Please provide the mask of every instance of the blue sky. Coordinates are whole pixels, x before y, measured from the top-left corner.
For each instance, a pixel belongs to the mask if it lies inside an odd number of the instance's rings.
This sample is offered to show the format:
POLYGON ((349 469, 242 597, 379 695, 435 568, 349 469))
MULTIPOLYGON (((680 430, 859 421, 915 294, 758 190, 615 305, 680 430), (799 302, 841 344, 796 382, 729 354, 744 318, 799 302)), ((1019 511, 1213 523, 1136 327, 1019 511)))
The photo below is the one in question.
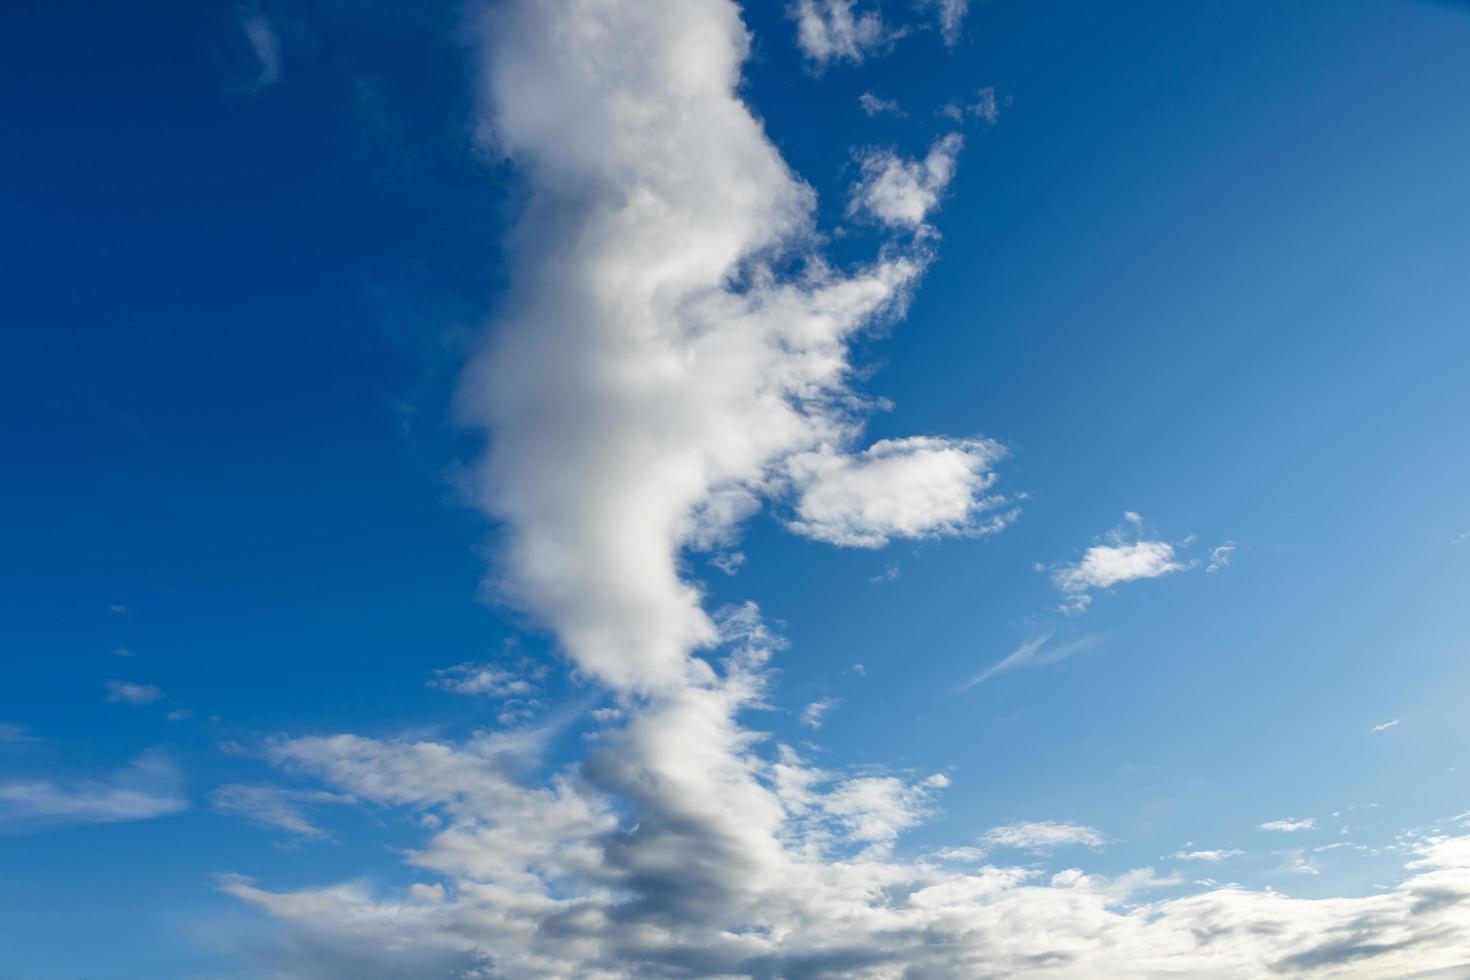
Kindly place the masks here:
POLYGON ((437 6, 374 0, 263 4, 21 4, 0 73, 9 152, 0 157, 0 395, 7 407, 0 558, 7 684, 0 685, 0 977, 975 976, 1469 976, 1470 512, 1470 235, 1470 10, 1407 0, 1061 3, 531 3, 437 6))

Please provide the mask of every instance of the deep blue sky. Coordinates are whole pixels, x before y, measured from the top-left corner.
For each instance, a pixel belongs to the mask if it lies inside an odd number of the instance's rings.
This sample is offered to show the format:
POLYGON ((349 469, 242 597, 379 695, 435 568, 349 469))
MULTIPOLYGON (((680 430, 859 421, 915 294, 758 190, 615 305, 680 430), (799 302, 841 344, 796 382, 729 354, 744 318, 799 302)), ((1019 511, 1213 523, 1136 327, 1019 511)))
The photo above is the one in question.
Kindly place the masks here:
MULTIPOLYGON (((869 425, 874 439, 915 433, 982 434, 1009 446, 1002 488, 1030 494, 1018 523, 991 538, 844 551, 785 535, 768 514, 748 528, 740 576, 692 565, 716 603, 755 598, 787 635, 773 711, 753 724, 820 747, 823 765, 950 770, 942 815, 913 834, 914 848, 965 838, 1010 819, 1066 819, 1101 828, 1121 843, 1091 858, 1102 872, 1155 863, 1188 840, 1257 853, 1229 876, 1302 894, 1363 894, 1402 861, 1332 863, 1314 877, 1273 878, 1281 859, 1253 828, 1266 819, 1318 815, 1328 841, 1345 822, 1368 844, 1470 807, 1470 648, 1470 101, 1470 12, 1456 5, 1387 0, 1072 3, 995 0, 975 6, 955 52, 923 33, 860 66, 804 67, 779 4, 746 12, 755 40, 744 93, 789 163, 817 190, 826 230, 840 225, 855 147, 885 143, 915 154, 949 126, 934 110, 989 85, 1006 101, 996 125, 973 124, 937 224, 940 253, 903 321, 861 345, 867 391, 895 403, 869 425), (1061 617, 1046 568, 1074 560, 1129 510, 1201 563, 1224 541, 1238 543, 1230 567, 1120 585, 1079 618, 1061 617), (1057 665, 1003 674, 960 694, 961 683, 1048 627, 1096 646, 1057 665), (908 117, 867 119, 855 101, 864 90, 901 102, 908 117), (819 736, 797 723, 802 705, 837 697, 819 736), (1340 822, 1328 813, 1373 802, 1372 817, 1340 822)), ((12 3, 0 67, 0 300, 4 481, 0 483, 0 720, 27 733, 0 746, 0 777, 94 779, 155 748, 180 767, 189 809, 143 822, 21 825, 0 834, 0 976, 113 978, 235 976, 240 937, 265 926, 211 883, 211 872, 238 870, 284 888, 358 877, 395 882, 405 829, 382 814, 323 812, 337 843, 292 843, 208 806, 213 786, 266 773, 240 746, 268 734, 454 732, 495 723, 491 708, 426 686, 432 670, 517 649, 559 664, 547 634, 477 595, 492 530, 459 496, 454 475, 478 444, 449 421, 454 380, 505 284, 500 242, 517 197, 509 170, 475 143, 472 74, 456 8, 329 0, 266 7, 283 40, 280 78, 262 91, 232 3, 12 3), (140 706, 106 701, 107 680, 156 685, 167 698, 140 706)), ((552 691, 597 698, 596 688, 557 672, 552 691)), ((838 257, 867 247, 861 235, 832 242, 838 257)))

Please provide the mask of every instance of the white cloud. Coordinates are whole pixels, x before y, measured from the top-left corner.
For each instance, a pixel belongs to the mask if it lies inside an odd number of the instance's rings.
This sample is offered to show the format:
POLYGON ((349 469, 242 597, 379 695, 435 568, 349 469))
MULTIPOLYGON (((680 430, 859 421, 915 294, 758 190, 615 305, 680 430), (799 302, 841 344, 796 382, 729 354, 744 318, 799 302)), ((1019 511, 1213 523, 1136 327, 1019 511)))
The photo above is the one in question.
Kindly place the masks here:
POLYGON ((1216 863, 1235 857, 1241 856, 1246 852, 1236 849, 1218 849, 1188 850, 1182 848, 1173 854, 1176 859, 1183 860, 1216 863))
POLYGON ((1100 831, 1087 826, 1063 822, 1021 822, 1017 821, 990 829, 980 838, 983 843, 993 846, 1002 846, 1024 850, 1044 852, 1063 847, 1083 846, 1095 849, 1103 846, 1109 841, 1100 831))
MULTIPOLYGON (((506 0, 488 7, 482 39, 486 136, 524 177, 527 210, 507 249, 512 281, 494 337, 464 377, 459 417, 489 432, 488 457, 466 477, 465 490, 505 531, 495 587, 551 629, 573 667, 619 705, 587 739, 588 755, 544 777, 521 776, 548 737, 479 735, 462 743, 346 734, 270 740, 261 751, 278 769, 359 801, 421 842, 403 852, 405 887, 370 888, 363 877, 283 891, 228 875, 219 886, 284 923, 284 942, 262 975, 338 977, 492 975, 505 978, 699 976, 1013 976, 1084 971, 1098 977, 1250 975, 1368 959, 1387 976, 1460 961, 1469 929, 1456 909, 1412 910, 1424 887, 1470 892, 1469 865, 1450 844, 1421 852, 1426 865, 1390 894, 1320 903, 1231 887, 1159 902, 1136 897, 1166 881, 1145 868, 1109 879, 1072 868, 952 867, 894 857, 899 836, 934 811, 946 777, 820 770, 741 721, 769 704, 770 660, 781 646, 749 604, 712 617, 685 571, 690 550, 727 551, 762 501, 794 492, 793 458, 838 459, 837 472, 862 471, 860 399, 851 389, 847 345, 856 333, 899 312, 930 256, 910 239, 890 242, 872 262, 837 271, 817 254, 812 191, 790 172, 740 97, 741 66, 750 42, 735 6, 723 0, 506 0)), ((805 518, 864 537, 936 533, 974 518, 948 494, 940 521, 866 490, 805 518)), ((987 845, 1042 849, 1105 843, 1092 828, 1045 823, 997 827, 987 845)))
POLYGON ((524 671, 519 672, 489 663, 462 663, 451 667, 435 670, 429 683, 430 687, 466 695, 496 698, 529 697, 539 693, 540 689, 535 680, 544 675, 544 669, 528 665, 524 671))
POLYGON ((880 98, 869 92, 863 92, 858 98, 859 106, 869 118, 881 115, 892 115, 901 117, 906 115, 900 105, 896 100, 880 98))
POLYGON ((821 728, 828 713, 840 703, 839 699, 825 698, 818 701, 810 703, 801 712, 800 720, 803 725, 815 729, 821 728))
POLYGON ((140 705, 150 703, 162 699, 165 694, 156 686, 139 684, 117 680, 107 680, 105 684, 108 702, 123 703, 134 705, 140 705))
POLYGON ((979 119, 992 126, 998 123, 1002 107, 1011 105, 1012 100, 1009 95, 1002 101, 992 85, 977 90, 974 102, 966 103, 956 99, 945 104, 940 110, 940 114, 958 123, 973 119, 979 119))
POLYGON ((1297 832, 1307 830, 1316 830, 1317 822, 1315 818, 1285 818, 1283 819, 1269 821, 1261 824, 1259 829, 1274 832, 1297 832))
POLYGON ((1370 730, 1371 733, 1377 733, 1382 732, 1397 726, 1400 724, 1400 719, 1396 718, 1387 722, 1375 725, 1370 730))
POLYGON ((1100 639, 1095 636, 1085 636, 1053 645, 1050 643, 1056 631, 1048 630, 1024 642, 1010 654, 970 679, 958 689, 963 692, 999 674, 1018 669, 1026 669, 1053 664, 1095 647, 1100 639))
POLYGON ((956 45, 962 36, 963 22, 969 8, 969 0, 925 0, 925 6, 932 6, 935 10, 937 23, 945 45, 952 47, 956 45))
POLYGON ((964 139, 955 132, 934 141, 923 160, 903 158, 890 149, 869 149, 860 156, 861 177, 852 190, 848 208, 849 217, 867 216, 886 226, 918 232, 927 230, 926 219, 937 206, 956 169, 956 160, 964 139))
MULTIPOLYGON (((488 455, 466 478, 466 491, 507 530, 493 589, 552 628, 566 653, 586 675, 619 688, 653 689, 708 678, 708 666, 688 654, 717 640, 698 587, 680 577, 685 549, 729 550, 741 525, 765 500, 790 488, 789 459, 842 461, 860 435, 860 399, 851 391, 847 344, 859 331, 898 313, 929 258, 927 250, 895 243, 873 262, 838 273, 814 251, 812 190, 792 174, 736 90, 749 41, 735 7, 719 0, 620 2, 548 4, 510 2, 489 7, 485 33, 484 134, 525 179, 529 211, 511 238, 513 280, 501 321, 466 373, 458 401, 458 418, 491 434, 488 455)), ((876 529, 844 510, 797 517, 820 535, 831 519, 864 539, 941 531, 962 518, 957 510, 932 519, 890 507, 876 529)), ((913 444, 910 467, 945 458, 913 444)), ((948 449, 975 459, 967 442, 948 449)), ((854 469, 876 460, 859 453, 854 469)))
POLYGON ((1236 542, 1228 541, 1211 550, 1206 569, 1206 573, 1216 573, 1230 565, 1234 553, 1237 549, 1236 542))
POLYGON ((0 829, 26 829, 60 823, 108 823, 149 819, 182 811, 189 806, 182 792, 183 777, 177 766, 163 752, 153 751, 139 755, 128 765, 102 778, 88 779, 19 779, 0 782, 0 829))
POLYGON ((996 481, 992 466, 1004 453, 998 445, 982 440, 953 440, 919 437, 878 442, 862 453, 848 455, 827 451, 799 454, 788 461, 788 471, 798 496, 794 517, 787 526, 805 536, 839 546, 877 548, 896 538, 916 539, 950 535, 977 535, 1002 529, 1012 515, 986 514, 1008 503, 1004 497, 985 495, 996 481))
POLYGON ((902 35, 902 31, 888 28, 877 10, 855 11, 853 0, 799 0, 788 7, 788 13, 797 23, 797 45, 805 56, 819 68, 833 61, 861 62, 872 51, 886 47, 902 35))
POLYGON ((270 785, 234 783, 220 786, 211 792, 209 799, 212 807, 220 812, 238 816, 265 827, 280 830, 302 839, 329 840, 329 835, 311 822, 304 810, 307 806, 353 802, 352 796, 316 790, 294 790, 270 785))
POLYGON ((236 10, 236 21, 255 61, 255 75, 251 80, 238 86, 238 90, 248 94, 259 93, 276 85, 281 80, 282 64, 282 46, 280 37, 271 21, 256 3, 241 4, 236 10))
MULTIPOLYGON (((1106 543, 1090 546, 1078 562, 1058 568, 1052 573, 1052 583, 1067 596, 1061 608, 1065 613, 1074 614, 1084 611, 1092 600, 1091 591, 1095 589, 1107 589, 1124 582, 1155 578, 1185 569, 1187 565, 1177 559, 1174 545, 1160 540, 1131 540, 1130 533, 1119 527, 1108 534, 1106 543)), ((1141 518, 1131 512, 1125 512, 1128 523, 1141 531, 1141 518)))
POLYGON ((110 612, 116 615, 125 615, 128 611, 126 606, 121 604, 113 604, 108 607, 110 612))

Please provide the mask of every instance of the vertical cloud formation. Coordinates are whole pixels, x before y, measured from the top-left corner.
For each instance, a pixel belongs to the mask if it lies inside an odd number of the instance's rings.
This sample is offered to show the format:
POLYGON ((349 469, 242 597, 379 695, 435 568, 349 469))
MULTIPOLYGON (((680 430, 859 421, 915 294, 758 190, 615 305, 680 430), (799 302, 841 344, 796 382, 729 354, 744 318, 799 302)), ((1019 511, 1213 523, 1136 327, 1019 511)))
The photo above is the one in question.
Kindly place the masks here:
MULTIPOLYGON (((505 594, 551 625, 574 663, 615 688, 651 690, 709 678, 690 652, 717 640, 696 586, 679 578, 680 551, 727 544, 761 499, 789 489, 783 462, 800 456, 841 461, 858 434, 845 345, 856 330, 900 310, 927 257, 918 247, 892 247, 868 266, 834 271, 813 251, 813 192, 790 171, 736 91, 749 40, 735 5, 726 2, 510 4, 496 9, 489 23, 484 95, 492 144, 519 166, 531 190, 525 217, 511 236, 514 288, 495 338, 467 373, 460 404, 463 419, 488 431, 492 448, 477 473, 476 498, 504 525, 508 539, 499 584, 505 594)), ((922 479, 919 462, 967 455, 961 473, 932 466, 948 511, 930 525, 885 511, 877 534, 967 525, 973 494, 990 483, 977 473, 997 453, 986 443, 952 443, 947 450, 909 450, 905 477, 922 479)))
MULTIPOLYGON (((1416 895, 1409 887, 1343 907, 1233 890, 1146 906, 1129 902, 1129 886, 1067 871, 1046 882, 1030 869, 986 867, 966 872, 894 857, 899 835, 930 813, 947 777, 828 773, 741 725, 740 712, 764 704, 770 656, 781 647, 751 605, 710 616, 680 565, 687 550, 727 548, 764 499, 792 504, 798 531, 839 544, 983 531, 994 446, 983 441, 891 440, 859 452, 861 400, 849 389, 848 340, 877 319, 898 314, 927 260, 926 244, 910 233, 856 270, 831 269, 814 250, 812 191, 791 173, 737 93, 749 36, 728 0, 506 0, 485 21, 485 135, 525 176, 527 211, 509 239, 513 286, 491 342, 466 371, 459 412, 489 435, 489 453, 473 473, 475 499, 505 530, 496 588, 550 626, 574 666, 617 692, 627 723, 593 736, 588 757, 540 786, 524 786, 491 735, 456 744, 339 735, 272 740, 262 753, 275 766, 373 806, 409 812, 430 839, 404 859, 424 879, 381 899, 360 882, 280 893, 228 874, 219 886, 290 924, 288 949, 310 955, 279 972, 295 977, 896 977, 1064 974, 1258 975, 1266 963, 1380 957, 1393 966, 1439 962, 1466 934, 1449 926, 1453 901, 1409 922, 1416 895), (694 654, 719 645, 727 651, 718 666, 694 654), (1331 946, 1333 930, 1351 927, 1350 948, 1331 946), (1298 915, 1302 928, 1260 928, 1298 915)), ((1422 882, 1470 896, 1470 857, 1448 845, 1422 850, 1422 882)), ((1039 823, 1007 831, 1010 843, 1081 841, 1088 828, 1039 823)))

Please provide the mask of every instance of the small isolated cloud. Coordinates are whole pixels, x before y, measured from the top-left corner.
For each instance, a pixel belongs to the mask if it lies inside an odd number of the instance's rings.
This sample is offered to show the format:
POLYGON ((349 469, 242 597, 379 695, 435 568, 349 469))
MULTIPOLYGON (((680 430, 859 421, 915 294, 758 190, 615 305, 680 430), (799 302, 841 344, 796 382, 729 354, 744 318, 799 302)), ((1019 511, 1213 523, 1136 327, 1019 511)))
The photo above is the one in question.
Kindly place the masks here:
POLYGON ((881 115, 891 115, 902 117, 907 115, 896 100, 880 98, 869 92, 864 92, 858 98, 858 104, 865 114, 871 118, 881 115))
POLYGON ((1180 860, 1216 863, 1232 858, 1241 856, 1246 852, 1236 849, 1218 849, 1188 850, 1187 844, 1174 853, 1173 857, 1180 860))
POLYGON ((221 786, 209 794, 210 805, 218 812, 241 817, 260 826, 282 831, 305 840, 330 840, 329 835, 310 821, 305 812, 307 806, 353 802, 353 796, 318 790, 297 790, 268 785, 235 783, 221 786))
POLYGON ((1387 722, 1375 725, 1370 730, 1371 733, 1379 733, 1395 727, 1400 724, 1400 719, 1396 718, 1387 722))
POLYGON ((936 22, 946 46, 954 47, 961 38, 964 20, 969 8, 969 0, 925 0, 922 6, 934 8, 936 22))
POLYGON ((149 819, 185 810, 189 804, 182 794, 182 776, 177 766, 163 753, 154 751, 140 755, 123 768, 98 779, 37 779, 0 782, 0 829, 26 829, 59 823, 107 823, 149 819))
POLYGON ((1296 832, 1317 829, 1317 823, 1316 818, 1305 818, 1301 819, 1291 818, 1286 818, 1262 823, 1259 828, 1264 831, 1279 832, 1296 832))
POLYGON ((956 169, 956 159, 964 140, 958 133, 951 133, 936 141, 922 160, 901 157, 890 149, 869 149, 860 156, 861 177, 851 190, 847 212, 849 217, 865 216, 887 226, 917 232, 927 229, 926 218, 939 202, 956 169))
POLYGON ((26 728, 18 724, 0 722, 0 745, 21 743, 33 741, 26 728))
POLYGON ((1451 539, 1451 545, 1461 545, 1470 542, 1470 530, 1459 534, 1451 539))
POLYGON ((117 604, 113 604, 108 607, 110 613, 117 615, 125 615, 128 610, 125 605, 117 604))
POLYGON ((999 531, 1015 514, 989 514, 1007 502, 1005 498, 985 495, 996 479, 991 466, 1005 454, 998 444, 987 441, 917 437, 877 442, 864 452, 849 455, 824 450, 802 454, 788 461, 788 472, 799 499, 787 527, 807 537, 839 546, 877 548, 896 538, 919 539, 953 535, 972 536, 999 531))
POLYGON ((255 63, 255 74, 250 80, 237 84, 236 90, 245 94, 258 94, 278 84, 281 78, 282 66, 282 45, 280 36, 271 21, 257 4, 244 4, 236 8, 236 22, 249 48, 255 63))
POLYGON ((1078 614, 1086 610, 1092 599, 1091 592, 1096 589, 1107 589, 1124 582, 1157 578, 1189 567, 1177 559, 1174 545, 1161 540, 1140 540, 1133 536, 1141 530, 1141 518, 1132 512, 1125 512, 1125 520, 1132 530, 1121 527, 1109 532, 1106 543, 1090 546, 1078 562, 1058 568, 1052 573, 1052 583, 1066 596, 1060 610, 1069 614, 1078 614))
POLYGON ((877 10, 855 11, 853 0, 800 0, 788 7, 788 14, 797 24, 797 45, 809 61, 819 69, 834 61, 862 62, 869 53, 888 46, 903 35, 904 31, 888 28, 877 10))
POLYGON ((831 698, 825 698, 818 701, 810 703, 803 709, 800 719, 801 723, 807 727, 814 729, 821 729, 826 715, 841 702, 837 699, 831 698))
POLYGON ((1064 822, 1041 821, 1037 822, 1014 822, 992 828, 980 837, 981 842, 991 846, 1004 847, 1037 852, 1046 852, 1064 847, 1081 846, 1097 849, 1108 843, 1108 838, 1096 829, 1082 825, 1064 822))
POLYGON ((1228 541, 1223 544, 1212 549, 1205 569, 1207 573, 1215 573, 1227 567, 1231 564, 1232 557, 1237 548, 1236 542, 1228 541))
POLYGON ((105 684, 108 702, 136 705, 148 704, 164 698, 164 693, 156 686, 132 683, 119 680, 107 680, 105 684))
POLYGON ((1096 636, 1086 636, 1055 644, 1051 644, 1055 631, 1049 630, 1024 642, 1006 657, 973 677, 960 687, 960 691, 968 690, 999 674, 1013 670, 1034 668, 1056 663, 1096 646, 1100 638, 1096 636))
POLYGON ((869 577, 869 582, 875 584, 896 581, 900 576, 900 568, 896 565, 890 565, 885 568, 883 572, 869 577))
POLYGON ((533 668, 526 675, 489 663, 466 662, 447 668, 435 670, 428 686, 437 689, 465 695, 500 699, 516 697, 528 697, 539 693, 539 687, 534 681, 544 676, 545 668, 533 668))
POLYGON ((1010 96, 1001 99, 992 85, 977 90, 975 100, 967 103, 957 99, 952 100, 944 105, 939 111, 941 115, 958 123, 978 119, 992 126, 998 123, 1002 106, 1009 106, 1013 101, 1010 96))
POLYGON ((166 716, 166 720, 170 722, 177 722, 187 720, 192 717, 194 713, 192 709, 182 708, 169 711, 166 716))

